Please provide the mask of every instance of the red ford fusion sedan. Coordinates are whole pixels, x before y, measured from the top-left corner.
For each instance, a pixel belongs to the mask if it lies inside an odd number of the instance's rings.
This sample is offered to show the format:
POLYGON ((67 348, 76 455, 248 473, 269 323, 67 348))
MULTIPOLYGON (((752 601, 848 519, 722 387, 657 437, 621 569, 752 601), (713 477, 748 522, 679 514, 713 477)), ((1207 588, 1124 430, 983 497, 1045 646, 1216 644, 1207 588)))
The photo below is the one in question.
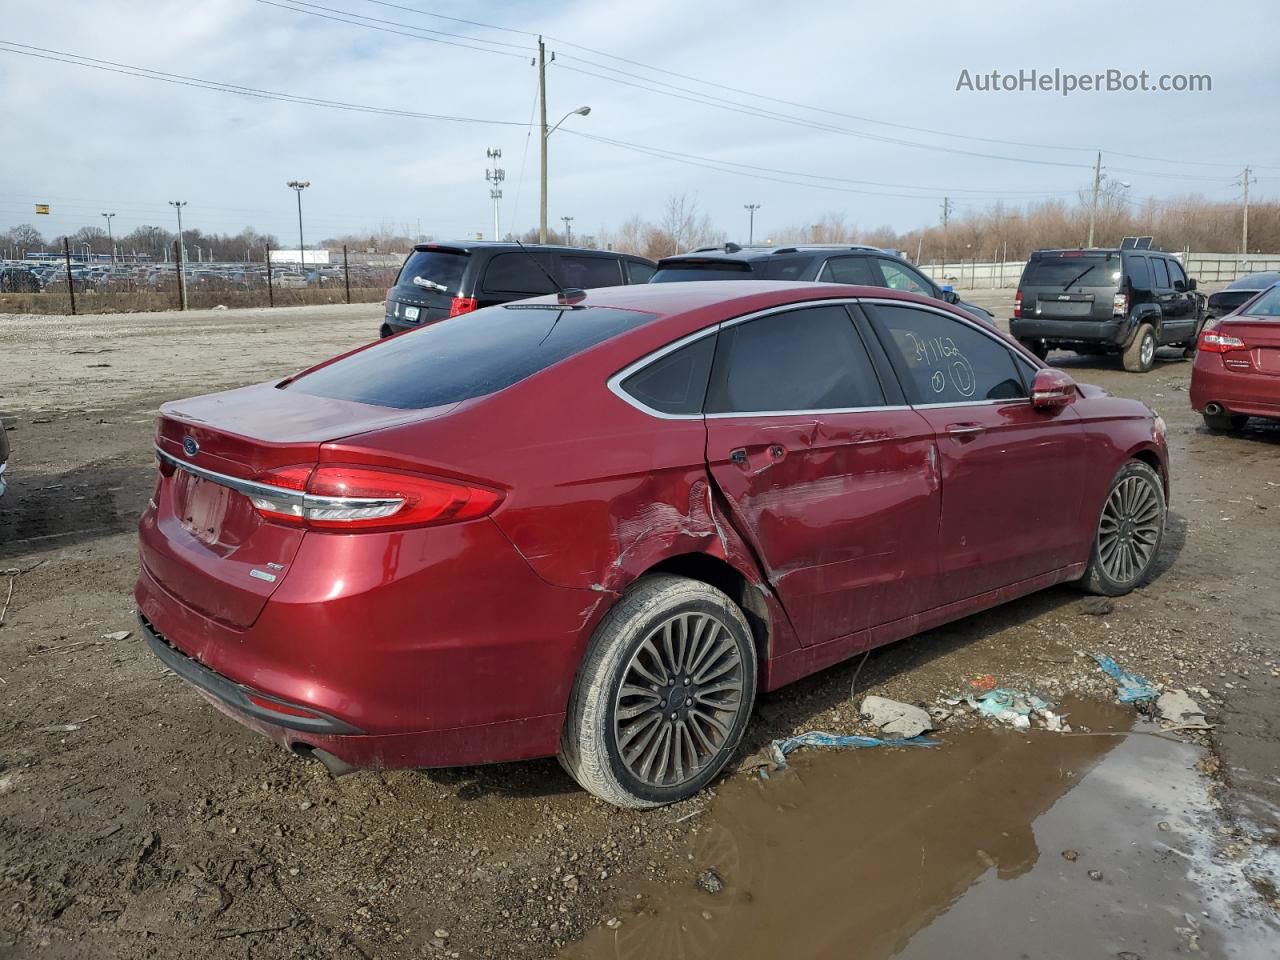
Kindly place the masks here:
POLYGON ((1251 416, 1280 419, 1280 284, 1265 290, 1230 314, 1215 321, 1201 333, 1191 379, 1190 396, 1192 408, 1201 413, 1208 428, 1213 431, 1235 431, 1241 429, 1251 416))
POLYGON ((139 615, 154 654, 233 718, 332 769, 447 766, 556 755, 581 786, 611 803, 646 808, 689 796, 711 780, 735 752, 756 696, 866 650, 1066 580, 1110 596, 1129 592, 1149 575, 1163 535, 1168 484, 1164 423, 1145 406, 1075 382, 967 313, 909 293, 843 285, 724 281, 610 288, 495 306, 373 344, 279 381, 167 404, 157 422, 157 487, 140 524, 139 615))

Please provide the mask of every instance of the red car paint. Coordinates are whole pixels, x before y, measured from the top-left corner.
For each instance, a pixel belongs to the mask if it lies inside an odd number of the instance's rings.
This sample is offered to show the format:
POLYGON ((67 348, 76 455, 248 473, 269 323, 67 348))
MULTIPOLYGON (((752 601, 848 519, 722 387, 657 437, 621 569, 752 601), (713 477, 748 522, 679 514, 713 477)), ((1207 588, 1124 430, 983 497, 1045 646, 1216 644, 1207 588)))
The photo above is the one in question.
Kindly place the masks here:
MULTIPOLYGON (((154 646, 223 686, 217 706, 285 746, 323 750, 358 768, 438 766, 549 756, 556 753, 569 695, 585 648, 601 618, 635 579, 659 566, 738 582, 761 633, 760 688, 772 689, 864 650, 1082 574, 1114 471, 1134 456, 1151 461, 1167 482, 1167 447, 1148 408, 1046 373, 1044 383, 1065 389, 1063 405, 1035 410, 1029 401, 941 408, 901 406, 857 412, 658 418, 621 399, 606 386, 613 375, 660 348, 730 318, 798 302, 876 300, 920 304, 974 326, 968 314, 907 293, 842 285, 719 281, 591 290, 584 304, 648 312, 654 318, 494 393, 431 409, 405 410, 317 397, 269 383, 168 404, 161 411, 156 442, 164 460, 155 496, 140 522, 141 571, 135 597, 154 646), (296 464, 339 464, 415 472, 499 492, 489 514, 457 523, 349 533, 299 527, 261 517, 242 492, 192 478, 175 460, 238 482, 296 464), (330 718, 342 731, 298 729, 294 717, 330 718)), ((1013 341, 1003 338, 1030 369, 1044 367, 1013 341)), ((471 323, 483 311, 443 323, 471 323)))
POLYGON ((1191 405, 1198 413, 1213 412, 1280 419, 1280 317, 1250 314, 1250 310, 1266 298, 1274 299, 1275 287, 1243 305, 1235 312, 1218 320, 1203 331, 1193 367, 1190 389, 1191 405))

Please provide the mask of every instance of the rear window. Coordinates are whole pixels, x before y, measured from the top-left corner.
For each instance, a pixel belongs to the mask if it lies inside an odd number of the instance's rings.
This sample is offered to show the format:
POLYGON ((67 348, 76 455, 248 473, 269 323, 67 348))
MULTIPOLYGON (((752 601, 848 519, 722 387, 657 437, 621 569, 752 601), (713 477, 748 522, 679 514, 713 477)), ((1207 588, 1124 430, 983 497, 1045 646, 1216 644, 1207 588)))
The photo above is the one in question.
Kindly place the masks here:
POLYGON ((650 281, 654 283, 688 281, 733 280, 751 279, 751 266, 745 262, 721 261, 682 261, 660 266, 650 281))
POLYGON ((442 292, 456 293, 460 288, 462 277, 470 256, 463 252, 436 250, 415 250, 408 257, 401 271, 398 283, 432 289, 431 283, 443 288, 442 292), (415 284, 415 279, 419 279, 424 282, 415 284))
POLYGON ((1071 286, 1109 287, 1118 285, 1122 264, 1118 257, 1066 255, 1031 259, 1026 268, 1021 281, 1021 286, 1039 286, 1065 289, 1071 286))
POLYGON ((312 395, 394 408, 415 409, 450 404, 502 390, 548 367, 653 319, 653 314, 598 306, 564 310, 502 305, 452 318, 381 342, 297 379, 283 388, 312 395))

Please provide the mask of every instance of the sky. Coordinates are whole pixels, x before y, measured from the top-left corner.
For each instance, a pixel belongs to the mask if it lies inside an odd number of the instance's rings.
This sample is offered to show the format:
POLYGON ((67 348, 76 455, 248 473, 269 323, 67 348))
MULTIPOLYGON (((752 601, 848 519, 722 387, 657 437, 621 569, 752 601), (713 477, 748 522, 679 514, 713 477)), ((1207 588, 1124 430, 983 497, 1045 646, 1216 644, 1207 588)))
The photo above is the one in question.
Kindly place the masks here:
POLYGON ((302 198, 307 241, 380 228, 443 238, 493 234, 486 149, 502 150, 501 229, 535 227, 538 214, 538 133, 527 126, 536 116, 536 36, 546 35, 548 122, 586 105, 549 138, 549 211, 552 227, 572 215, 575 235, 590 235, 637 215, 656 220, 667 197, 683 193, 733 239, 746 239, 748 203, 756 203, 756 238, 833 213, 864 230, 884 225, 900 230, 936 223, 947 195, 955 212, 1054 197, 1071 200, 1092 184, 1095 150, 1102 149, 1105 174, 1137 199, 1194 193, 1223 202, 1239 198, 1241 169, 1254 166, 1253 199, 1280 195, 1280 127, 1272 122, 1280 77, 1267 27, 1278 18, 1273 1, 1141 4, 1073 0, 1069 3, 739 3, 457 0, 65 0, 57 5, 1 0, 0 86, 6 93, 0 136, 0 229, 31 222, 50 237, 114 214, 117 236, 144 224, 175 225, 170 200, 185 200, 184 226, 231 234, 249 225, 293 242, 298 213, 288 180, 311 181, 302 198), (1211 92, 990 92, 956 89, 961 77, 1032 69, 1084 74, 1107 71, 1210 75, 1211 92), (400 115, 343 110, 156 81, 49 59, 67 54, 245 88, 398 111, 400 115), (51 216, 34 216, 35 203, 49 203, 51 216), (497 122, 457 122, 423 114, 497 122))

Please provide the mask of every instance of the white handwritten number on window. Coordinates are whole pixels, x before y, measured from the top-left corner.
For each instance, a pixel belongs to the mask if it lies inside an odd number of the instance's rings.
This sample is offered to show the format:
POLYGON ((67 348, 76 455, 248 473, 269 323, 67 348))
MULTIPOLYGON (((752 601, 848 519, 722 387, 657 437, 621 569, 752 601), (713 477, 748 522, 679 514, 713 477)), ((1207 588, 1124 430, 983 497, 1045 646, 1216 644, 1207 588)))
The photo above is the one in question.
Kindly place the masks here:
POLYGON ((905 331, 910 338, 915 362, 934 369, 930 379, 930 386, 935 394, 944 394, 949 383, 959 393, 966 398, 974 396, 976 389, 976 379, 972 365, 950 337, 921 338, 915 332, 905 331))

